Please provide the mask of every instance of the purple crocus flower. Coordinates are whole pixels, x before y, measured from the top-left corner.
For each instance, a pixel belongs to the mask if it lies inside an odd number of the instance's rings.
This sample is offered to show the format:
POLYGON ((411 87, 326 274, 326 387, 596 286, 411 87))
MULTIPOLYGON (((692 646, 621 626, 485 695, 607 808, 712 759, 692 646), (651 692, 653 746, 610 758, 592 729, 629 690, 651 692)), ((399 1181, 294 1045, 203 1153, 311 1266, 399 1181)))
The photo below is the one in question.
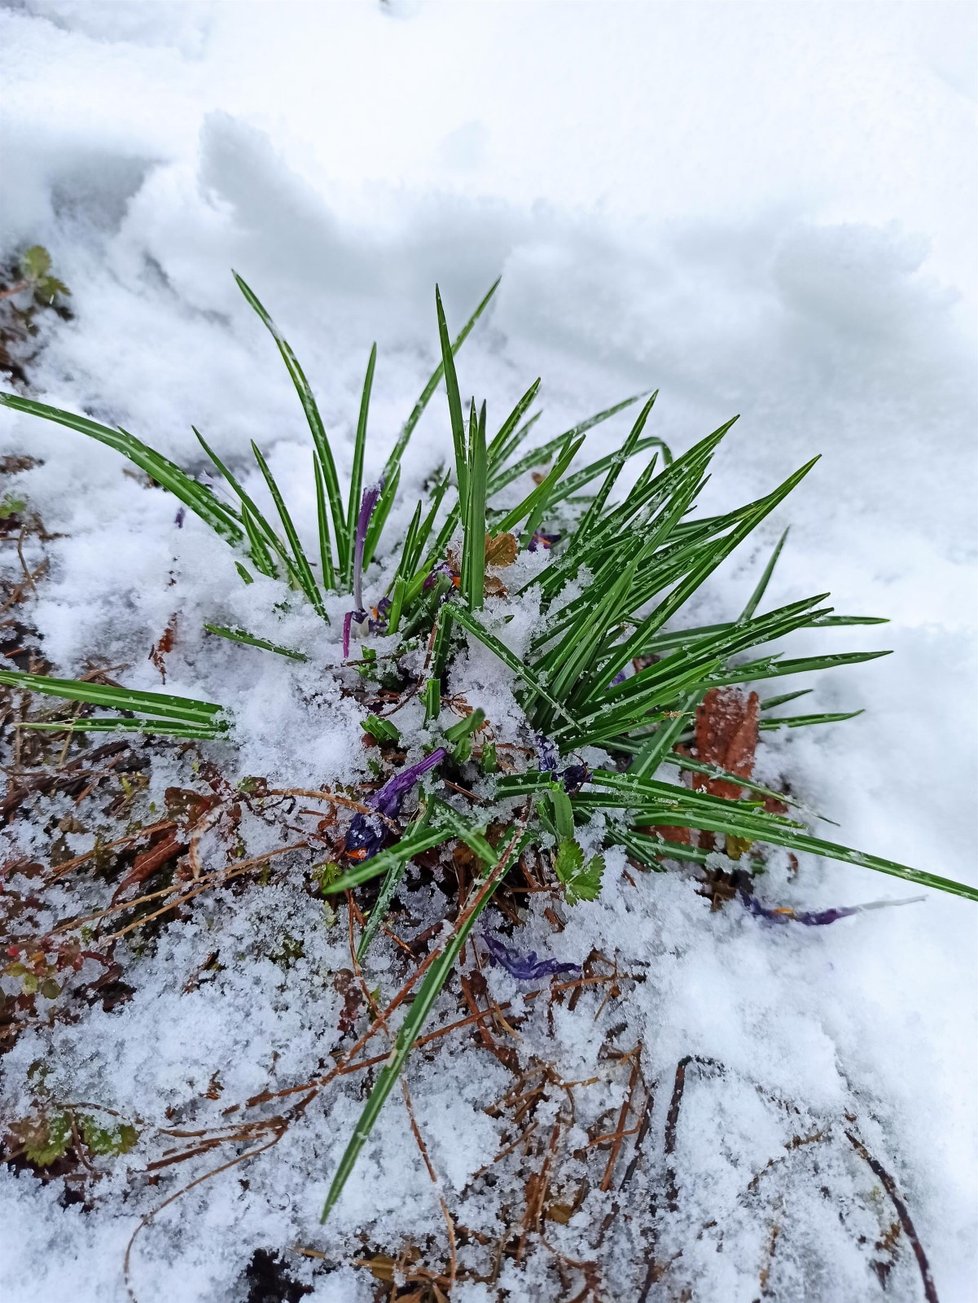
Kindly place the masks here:
POLYGON ((367 532, 371 517, 384 487, 384 481, 382 479, 365 489, 363 494, 356 528, 353 577, 353 595, 357 610, 363 610, 362 585, 363 555, 367 532))
POLYGON ((588 766, 583 763, 568 765, 563 771, 561 776, 563 788, 569 793, 580 791, 584 784, 590 781, 591 772, 588 766))
POLYGON ((383 819, 360 813, 354 816, 345 839, 343 854, 346 859, 362 861, 373 857, 382 847, 387 831, 384 819, 393 819, 399 814, 404 798, 426 772, 434 768, 446 758, 447 750, 440 746, 421 760, 405 768, 393 776, 379 789, 368 797, 366 801, 383 819))
POLYGON ((556 744, 550 738, 543 734, 536 734, 534 738, 541 769, 551 773, 556 772, 559 762, 559 756, 556 744))
POLYGON ((447 577, 451 582, 453 587, 457 587, 460 583, 460 577, 446 559, 433 566, 423 583, 423 590, 428 591, 434 588, 441 576, 447 577))
POLYGON ((522 981, 531 981, 553 975, 580 971, 580 965, 572 963, 562 963, 554 959, 538 959, 535 951, 531 951, 523 955, 506 945, 497 937, 488 932, 482 932, 482 938, 492 962, 504 968, 516 979, 522 981))
POLYGON ((368 487, 363 494, 356 527, 353 575, 353 595, 355 608, 345 614, 343 624, 343 659, 349 658, 351 629, 354 620, 361 625, 369 616, 363 605, 362 584, 364 549, 369 523, 384 486, 384 482, 382 478, 375 484, 368 487))
POLYGON ((426 773, 441 763, 447 755, 447 748, 439 747, 417 762, 408 766, 393 776, 369 798, 368 803, 388 818, 395 817, 399 812, 404 798, 420 779, 426 773))
POLYGON ((570 792, 579 791, 584 784, 590 780, 590 771, 587 765, 583 763, 570 764, 558 774, 560 759, 557 747, 553 740, 543 734, 536 734, 535 740, 539 762, 542 770, 555 776, 559 776, 566 791, 570 792))
POLYGON ((774 907, 766 906, 750 894, 741 888, 740 897, 742 902, 754 915, 775 923, 785 923, 794 922, 809 926, 819 926, 831 924, 843 918, 876 909, 920 902, 926 898, 922 896, 900 900, 881 900, 848 907, 838 907, 817 911, 799 911, 789 907, 774 907))
POLYGON ((384 634, 387 629, 387 616, 392 605, 392 599, 386 595, 380 601, 376 607, 372 608, 368 622, 368 628, 370 632, 384 634))
POLYGON ((542 532, 544 531, 535 531, 528 546, 528 550, 532 551, 543 550, 550 550, 561 538, 561 534, 542 532))

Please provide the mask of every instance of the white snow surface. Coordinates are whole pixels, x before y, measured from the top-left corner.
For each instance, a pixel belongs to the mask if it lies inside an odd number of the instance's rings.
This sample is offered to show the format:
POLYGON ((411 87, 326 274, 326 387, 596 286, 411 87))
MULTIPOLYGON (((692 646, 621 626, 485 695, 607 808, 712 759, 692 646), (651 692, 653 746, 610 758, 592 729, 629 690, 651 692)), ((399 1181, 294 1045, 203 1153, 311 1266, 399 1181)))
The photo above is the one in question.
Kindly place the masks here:
MULTIPOLYGON (((765 739, 764 769, 839 824, 838 841, 975 883, 976 704, 976 223, 974 7, 961 4, 792 3, 296 3, 292 0, 21 0, 0 10, 0 255, 42 242, 72 292, 73 320, 51 326, 30 377, 36 396, 128 428, 173 458, 200 462, 191 422, 232 462, 257 438, 311 539, 315 506, 305 422, 271 341, 234 287, 232 265, 254 286, 303 362, 348 473, 363 369, 372 339, 380 346, 365 476, 374 475, 435 361, 434 282, 457 325, 498 273, 502 288, 460 356, 461 382, 501 418, 536 374, 545 380, 541 440, 629 393, 658 386, 653 429, 680 451, 739 411, 704 499, 711 511, 755 498, 818 451, 823 460, 701 599, 706 621, 738 613, 779 530, 793 527, 767 599, 771 605, 830 590, 837 610, 890 616, 890 625, 796 635, 791 653, 889 647, 894 655, 813 678, 812 710, 867 709, 853 722, 765 739)), ((524 945, 575 962, 597 946, 646 979, 623 991, 612 1016, 659 1084, 647 1160, 630 1190, 639 1204, 667 1181, 662 1136, 675 1062, 689 1054, 724 1062, 725 1080, 692 1071, 673 1160, 684 1197, 661 1231, 660 1252, 682 1251, 696 1300, 752 1300, 775 1205, 744 1204, 737 1195, 790 1135, 851 1112, 905 1195, 943 1303, 978 1297, 978 910, 932 891, 923 905, 866 914, 820 929, 766 927, 743 911, 713 912, 681 873, 626 882, 613 855, 600 902, 567 910, 562 933, 531 910, 524 945), (787 1121, 770 1096, 793 1099, 804 1119, 787 1121)), ((147 651, 177 608, 181 632, 167 688, 227 701, 238 721, 230 772, 298 786, 351 781, 364 773, 357 708, 330 685, 343 602, 329 627, 300 614, 277 621, 273 586, 241 587, 229 552, 191 516, 176 530, 173 502, 136 484, 116 454, 67 431, 3 411, 0 447, 44 459, 16 482, 54 534, 51 570, 29 610, 59 671, 126 662, 125 682, 159 688, 147 651), (316 653, 301 667, 196 634, 204 619, 241 624, 316 653)), ((307 895, 272 885, 207 901, 140 959, 138 993, 118 1010, 24 1033, 2 1063, 4 1114, 20 1117, 34 1060, 45 1059, 62 1094, 152 1120, 218 1125, 223 1103, 313 1076, 335 1042, 339 1000, 327 978, 349 962, 345 935, 307 895), (241 959, 187 993, 183 985, 215 946, 241 959), (290 965, 264 958, 275 936, 300 938, 304 953, 290 965), (216 1073, 222 1105, 197 1107, 216 1073)), ((373 1298, 369 1274, 350 1265, 365 1249, 445 1237, 442 1216, 395 1091, 329 1224, 317 1222, 327 1184, 362 1104, 357 1082, 334 1084, 271 1152, 206 1183, 163 1212, 136 1242, 132 1278, 139 1299, 236 1303, 252 1251, 308 1245, 326 1258, 288 1258, 315 1303, 373 1298)), ((208 1163, 128 1186, 124 1161, 111 1166, 91 1214, 58 1205, 58 1184, 0 1175, 0 1298, 108 1303, 125 1298, 121 1256, 140 1215, 208 1163)), ((407 1070, 417 1113, 446 1197, 469 1225, 492 1225, 508 1190, 465 1187, 500 1146, 500 1124, 485 1110, 509 1085, 502 1066, 460 1036, 407 1070)), ((866 1187, 842 1141, 794 1162, 771 1298, 842 1301, 924 1297, 907 1254, 885 1293, 818 1190, 866 1187)), ((596 1060, 608 1021, 584 1016, 528 1017, 519 1053, 548 1057, 568 1081, 602 1075, 592 1115, 621 1106, 627 1073, 596 1060)), ((869 871, 806 859, 795 883, 775 864, 767 890, 808 909, 913 894, 869 871)), ((394 518, 407 522, 425 477, 451 446, 440 397, 417 429, 394 518)), ((544 1252, 503 1276, 509 1295, 461 1284, 452 1303, 560 1297, 544 1252)), ((504 675, 475 656, 463 672, 504 715, 513 711, 504 675)), ((606 1296, 638 1297, 626 1232, 606 1296)), ((568 1257, 587 1257, 590 1228, 580 1217, 553 1232, 568 1257)), ((625 415, 588 437, 595 456, 623 437, 625 415)), ((369 979, 383 988, 392 953, 379 943, 369 979)), ((524 987, 492 969, 491 991, 510 1000, 524 987)))

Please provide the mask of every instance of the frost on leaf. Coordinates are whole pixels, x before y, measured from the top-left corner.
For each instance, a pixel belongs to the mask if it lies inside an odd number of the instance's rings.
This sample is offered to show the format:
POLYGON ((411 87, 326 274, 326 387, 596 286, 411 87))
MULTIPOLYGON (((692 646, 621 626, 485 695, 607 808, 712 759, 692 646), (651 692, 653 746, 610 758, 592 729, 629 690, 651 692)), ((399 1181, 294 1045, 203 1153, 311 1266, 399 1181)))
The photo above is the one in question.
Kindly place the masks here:
POLYGON ((24 1153, 28 1161, 38 1167, 48 1167, 64 1157, 72 1141, 71 1123, 67 1114, 57 1113, 47 1117, 35 1118, 12 1129, 22 1145, 24 1153))

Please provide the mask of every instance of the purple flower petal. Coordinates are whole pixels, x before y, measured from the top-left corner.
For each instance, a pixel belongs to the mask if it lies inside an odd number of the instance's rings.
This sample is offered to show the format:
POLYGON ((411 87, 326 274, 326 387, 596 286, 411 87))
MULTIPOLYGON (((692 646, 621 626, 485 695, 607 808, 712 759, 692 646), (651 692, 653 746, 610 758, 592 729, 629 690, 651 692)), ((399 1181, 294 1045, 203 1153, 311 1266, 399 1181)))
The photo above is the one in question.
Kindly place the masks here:
POLYGON ((534 739, 541 768, 546 771, 552 773, 556 772, 559 762, 559 755, 556 745, 550 738, 543 734, 537 734, 534 739))
POLYGON ((506 945, 497 937, 488 932, 482 932, 482 939, 492 962, 502 967, 515 978, 522 981, 530 981, 553 975, 580 971, 580 965, 571 963, 562 963, 554 959, 538 959, 535 951, 531 951, 523 955, 506 945))
POLYGON ((369 631, 375 633, 385 633, 387 629, 387 617, 392 605, 392 599, 385 596, 372 611, 368 623, 369 631))
POLYGON ((740 893, 740 899, 753 915, 780 924, 795 922, 807 926, 821 926, 831 924, 843 918, 876 909, 914 903, 924 900, 923 896, 898 900, 881 900, 848 907, 838 907, 817 911, 797 911, 790 907, 767 907, 754 897, 742 889, 740 893))
POLYGON ((343 655, 344 659, 348 659, 350 652, 351 628, 354 620, 358 623, 362 623, 367 617, 366 611, 360 609, 349 611, 344 615, 342 639, 343 641, 343 655))
MULTIPOLYGON (((446 748, 438 748, 426 757, 396 774, 367 799, 366 803, 386 818, 395 818, 399 813, 403 799, 424 774, 438 765, 447 755, 446 748)), ((343 853, 345 858, 361 861, 371 858, 381 850, 388 831, 382 820, 359 812, 354 817, 345 837, 343 853)))
POLYGON ((447 754, 447 750, 440 746, 421 760, 407 767, 395 775, 368 799, 368 803, 387 817, 395 817, 399 812, 403 799, 425 773, 434 768, 443 761, 447 754))
POLYGON ((434 566, 426 577, 423 584, 423 590, 427 591, 436 586, 439 576, 445 576, 454 581, 455 575, 447 560, 442 560, 434 566))
POLYGON ((543 550, 550 550, 561 538, 561 534, 548 533, 541 531, 535 531, 530 541, 528 550, 532 551, 543 550))
POLYGON ((370 520, 384 486, 383 479, 368 487, 363 494, 356 528, 353 579, 353 595, 357 610, 363 609, 362 586, 363 556, 366 537, 370 520))
POLYGON ((380 820, 359 813, 354 816, 345 838, 343 852, 344 858, 361 861, 371 858, 379 852, 383 845, 386 829, 380 820))
POLYGON ((563 787, 568 793, 580 791, 584 784, 590 781, 591 771, 586 764, 581 763, 570 765, 563 770, 561 777, 563 787))

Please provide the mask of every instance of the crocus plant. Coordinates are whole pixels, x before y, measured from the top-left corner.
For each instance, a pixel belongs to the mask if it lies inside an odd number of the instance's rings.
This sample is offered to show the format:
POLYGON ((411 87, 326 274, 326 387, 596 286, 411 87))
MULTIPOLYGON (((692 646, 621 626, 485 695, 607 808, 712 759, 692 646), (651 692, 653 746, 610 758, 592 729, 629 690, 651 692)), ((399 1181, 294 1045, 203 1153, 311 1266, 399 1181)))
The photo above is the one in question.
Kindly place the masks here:
MULTIPOLYGON (((485 403, 463 407, 454 357, 493 296, 494 284, 453 341, 435 291, 441 359, 394 444, 379 481, 363 491, 363 469, 376 348, 370 352, 353 449, 351 482, 344 502, 333 451, 311 387, 290 346, 250 288, 238 277, 244 296, 271 333, 298 394, 311 433, 318 550, 310 555, 262 451, 252 443, 251 455, 279 521, 269 518, 245 486, 242 465, 227 466, 195 430, 218 478, 212 488, 127 432, 17 394, 0 395, 7 408, 52 421, 114 448, 180 501, 176 524, 192 512, 230 547, 239 576, 247 585, 259 574, 281 582, 284 603, 306 603, 326 623, 328 594, 350 594, 342 630, 343 660, 349 661, 354 623, 366 658, 371 637, 386 637, 385 657, 402 671, 405 701, 421 696, 425 712, 425 744, 393 760, 399 704, 374 726, 389 775, 349 821, 322 890, 337 893, 382 880, 357 949, 362 962, 413 861, 463 845, 481 868, 470 903, 461 901, 454 931, 432 959, 334 1178, 323 1217, 333 1206, 381 1107, 480 914, 521 857, 532 855, 570 907, 613 889, 603 854, 617 846, 638 870, 689 864, 699 874, 727 858, 741 885, 734 892, 760 921, 826 925, 858 909, 797 911, 759 901, 748 886, 769 845, 826 857, 975 900, 976 888, 825 840, 813 834, 780 793, 696 755, 694 719, 707 694, 864 661, 886 653, 860 651, 788 658, 771 646, 799 630, 877 623, 873 618, 835 614, 821 594, 759 613, 783 537, 740 616, 720 624, 697 625, 686 612, 700 587, 806 476, 812 460, 755 501, 711 517, 692 514, 712 459, 732 420, 675 458, 661 439, 645 432, 656 394, 627 399, 532 447, 537 379, 490 435, 485 403), (524 712, 522 742, 508 747, 504 766, 488 713, 476 708, 458 722, 447 702, 448 676, 456 657, 478 644, 498 660, 524 712), (453 452, 399 538, 385 530, 401 481, 402 460, 418 421, 440 384, 446 392, 453 452), (580 464, 586 431, 636 403, 639 413, 618 450, 580 464), (542 616, 521 657, 502 637, 512 602, 533 601, 542 616), (511 592, 496 572, 524 550, 540 554, 511 592), (619 473, 632 459, 644 459, 627 493, 618 490, 619 473)), ((229 712, 223 703, 2 670, 0 682, 111 712, 83 713, 66 722, 29 721, 23 726, 77 732, 139 732, 228 745, 229 712)), ((522 952, 498 937, 500 924, 480 933, 487 956, 517 981, 537 981, 575 970, 577 965, 522 952)), ((804 693, 796 689, 753 700, 760 729, 810 727, 850 717, 844 714, 783 715, 778 709, 804 693)), ((303 661, 307 654, 239 629, 208 625, 210 632, 241 644, 241 655, 267 654, 303 661)))

